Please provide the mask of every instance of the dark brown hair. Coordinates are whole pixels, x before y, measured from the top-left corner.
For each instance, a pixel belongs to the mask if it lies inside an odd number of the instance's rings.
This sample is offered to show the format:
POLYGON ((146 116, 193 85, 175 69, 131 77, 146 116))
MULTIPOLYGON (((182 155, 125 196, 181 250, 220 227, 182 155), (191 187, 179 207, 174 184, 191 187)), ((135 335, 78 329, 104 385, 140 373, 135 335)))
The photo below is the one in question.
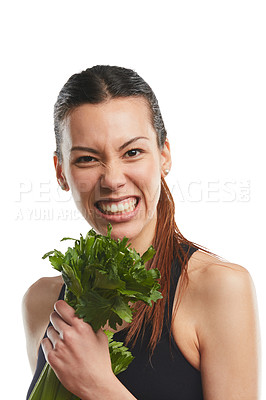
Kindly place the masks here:
MULTIPOLYGON (((98 65, 71 76, 60 92, 54 108, 54 125, 56 140, 56 153, 60 162, 62 162, 61 144, 62 140, 62 126, 68 114, 77 107, 84 104, 98 104, 114 98, 133 97, 144 98, 149 106, 151 121, 157 136, 158 147, 162 149, 167 135, 156 96, 149 85, 133 70, 115 66, 98 65)), ((150 349, 153 351, 161 335, 165 311, 170 321, 169 307, 165 309, 165 305, 169 303, 169 296, 171 269, 174 258, 178 260, 181 266, 180 293, 184 291, 188 282, 187 265, 189 252, 184 249, 192 246, 212 255, 216 255, 203 247, 186 239, 179 230, 175 221, 175 207, 171 193, 164 179, 162 178, 160 196, 157 207, 157 221, 156 232, 153 244, 156 250, 156 254, 148 268, 157 267, 162 275, 160 281, 163 298, 151 307, 142 303, 136 305, 136 310, 133 321, 128 328, 127 338, 126 342, 132 341, 133 346, 137 338, 147 325, 151 325, 150 349)))
POLYGON ((54 107, 54 126, 56 141, 56 153, 61 163, 62 159, 61 147, 62 137, 62 125, 67 115, 75 108, 83 104, 98 104, 109 100, 109 99, 134 96, 144 98, 148 103, 151 114, 152 124, 157 134, 157 142, 159 147, 162 148, 164 144, 166 136, 166 132, 156 96, 148 84, 133 70, 115 66, 102 65, 98 65, 87 69, 77 74, 72 75, 63 87, 60 92, 54 107))

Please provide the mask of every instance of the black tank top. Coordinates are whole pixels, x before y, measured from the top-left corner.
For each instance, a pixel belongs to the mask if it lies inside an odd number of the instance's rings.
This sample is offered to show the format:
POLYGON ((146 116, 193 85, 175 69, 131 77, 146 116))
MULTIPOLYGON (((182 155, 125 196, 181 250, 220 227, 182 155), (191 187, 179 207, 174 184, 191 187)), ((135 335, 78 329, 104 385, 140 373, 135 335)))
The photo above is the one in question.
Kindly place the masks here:
MULTIPOLYGON (((150 335, 149 329, 147 327, 143 338, 139 338, 133 348, 128 345, 129 349, 135 358, 125 371, 116 376, 128 390, 139 400, 203 400, 202 384, 200 371, 194 368, 185 358, 176 344, 172 335, 169 336, 171 320, 167 320, 167 313, 165 313, 164 323, 161 338, 154 351, 151 358, 148 347, 150 335)), ((179 263, 176 259, 172 266, 170 293, 170 302, 169 307, 171 316, 175 292, 181 270, 179 263)), ((27 400, 45 364, 45 358, 40 345, 36 370, 27 395, 27 400)), ((117 341, 124 341, 127 332, 124 330, 114 334, 113 339, 117 341)), ((188 258, 198 249, 194 247, 190 247, 188 251, 188 258)), ((63 286, 58 299, 64 299, 64 294, 65 286, 63 286)))

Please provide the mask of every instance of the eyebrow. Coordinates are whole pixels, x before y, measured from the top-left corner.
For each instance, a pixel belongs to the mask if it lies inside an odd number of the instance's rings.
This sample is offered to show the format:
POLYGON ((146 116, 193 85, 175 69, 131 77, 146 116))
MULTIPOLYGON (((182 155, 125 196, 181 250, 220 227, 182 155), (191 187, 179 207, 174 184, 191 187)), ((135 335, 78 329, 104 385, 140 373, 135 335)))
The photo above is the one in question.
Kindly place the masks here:
POLYGON ((140 139, 144 139, 149 140, 147 137, 139 136, 140 137, 135 137, 126 142, 122 145, 119 147, 119 151, 123 150, 125 148, 129 145, 140 139))
MULTIPOLYGON (((93 148, 81 146, 75 146, 71 148, 71 152, 74 151, 85 151, 90 152, 94 154, 100 154, 100 152, 93 148)), ((119 151, 123 150, 125 148, 131 144, 137 141, 137 140, 144 139, 149 140, 149 138, 141 136, 137 137, 135 137, 126 142, 119 147, 119 151)))
POLYGON ((85 151, 90 152, 94 154, 98 154, 100 153, 96 150, 92 148, 83 146, 75 146, 71 148, 71 152, 74 151, 85 151))

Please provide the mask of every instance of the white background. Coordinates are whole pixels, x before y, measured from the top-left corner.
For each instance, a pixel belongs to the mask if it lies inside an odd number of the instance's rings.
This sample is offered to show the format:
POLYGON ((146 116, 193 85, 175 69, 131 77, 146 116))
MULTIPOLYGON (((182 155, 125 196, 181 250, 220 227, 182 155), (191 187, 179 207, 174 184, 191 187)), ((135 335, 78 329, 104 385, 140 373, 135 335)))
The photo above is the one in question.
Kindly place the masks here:
MULTIPOLYGON (((262 337, 266 336, 265 299, 265 156, 266 28, 265 2, 240 0, 128 1, 14 1, 10 0, 0 11, 1 43, 1 173, 2 186, 1 228, 1 355, 2 373, 1 396, 13 399, 24 399, 31 379, 31 373, 28 365, 21 314, 21 299, 29 285, 42 276, 55 275, 48 262, 40 258, 45 252, 63 245, 58 242, 64 236, 78 236, 80 232, 86 233, 89 228, 76 211, 69 194, 58 191, 53 168, 52 155, 55 147, 53 133, 53 105, 59 91, 69 76, 95 64, 108 64, 128 67, 136 70, 152 87, 157 95, 171 144, 174 165, 167 180, 176 199, 176 217, 179 230, 189 239, 204 246, 230 261, 242 265, 251 272, 257 292, 262 337)), ((265 383, 262 389, 262 400, 266 395, 265 383)))

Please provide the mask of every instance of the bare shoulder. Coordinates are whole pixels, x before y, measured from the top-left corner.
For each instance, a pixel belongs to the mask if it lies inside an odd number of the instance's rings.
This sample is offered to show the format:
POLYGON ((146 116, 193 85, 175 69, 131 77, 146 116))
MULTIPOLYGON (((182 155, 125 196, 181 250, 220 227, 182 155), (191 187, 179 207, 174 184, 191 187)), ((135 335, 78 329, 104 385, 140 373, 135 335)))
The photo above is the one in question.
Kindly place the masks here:
MULTIPOLYGON (((255 289, 248 270, 239 265, 198 250, 190 257, 187 268, 188 274, 188 284, 185 290, 181 291, 180 281, 177 288, 174 306, 173 333, 176 342, 186 358, 197 370, 201 369, 206 352, 218 354, 217 343, 223 343, 227 337, 230 343, 234 343, 233 337, 238 337, 241 330, 251 337, 255 338, 258 332, 255 289), (180 300, 179 307, 175 308, 178 296, 180 300)), ((224 348, 220 345, 219 349, 224 348)))
POLYGON ((47 277, 41 278, 29 287, 22 300, 22 310, 25 333, 26 337, 27 349, 30 363, 33 370, 34 370, 37 359, 37 355, 40 342, 44 334, 46 328, 49 322, 49 318, 62 287, 63 281, 61 276, 55 277, 47 277))
POLYGON ((234 296, 245 295, 249 293, 254 295, 254 287, 252 278, 248 270, 241 265, 229 262, 226 260, 221 259, 198 250, 190 257, 188 272, 195 294, 197 293, 203 300, 211 302, 216 298, 219 299, 221 296, 227 298, 230 294, 234 296))
POLYGON ((255 399, 258 392, 259 361, 260 357, 260 338, 257 305, 256 294, 252 278, 248 270, 240 265, 226 261, 197 250, 190 258, 188 268, 190 281, 188 287, 191 300, 190 309, 193 316, 194 330, 200 355, 200 366, 204 391, 207 399, 220 398, 232 398, 255 399))
POLYGON ((252 278, 248 270, 241 265, 218 259, 211 255, 198 251, 191 256, 191 260, 189 277, 191 281, 190 286, 190 292, 195 310, 195 327, 202 352, 206 347, 211 348, 210 344, 218 338, 223 341, 230 338, 232 344, 234 342, 233 337, 243 341, 243 346, 245 345, 245 341, 252 337, 254 349, 259 341, 259 326, 256 293, 252 278))
POLYGON ((41 278, 31 285, 25 294, 23 298, 22 304, 23 310, 23 314, 26 313, 33 314, 34 319, 39 316, 43 309, 50 308, 54 301, 58 295, 63 283, 61 276, 55 277, 45 277, 41 278))

